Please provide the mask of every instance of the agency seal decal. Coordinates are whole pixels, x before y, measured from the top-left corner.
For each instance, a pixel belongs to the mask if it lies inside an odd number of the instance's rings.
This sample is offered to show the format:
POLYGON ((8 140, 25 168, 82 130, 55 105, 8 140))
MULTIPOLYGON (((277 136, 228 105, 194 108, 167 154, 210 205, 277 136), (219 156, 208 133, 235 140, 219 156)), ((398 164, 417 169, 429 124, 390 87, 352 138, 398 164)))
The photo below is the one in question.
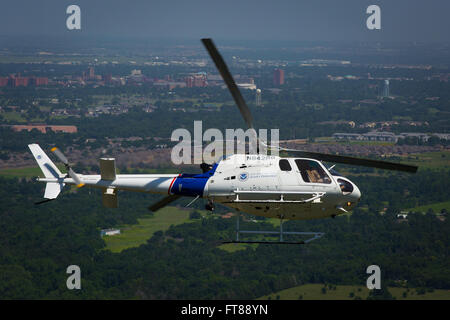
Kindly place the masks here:
POLYGON ((244 172, 245 173, 241 173, 239 176, 239 180, 242 181, 246 181, 248 178, 248 173, 244 172))

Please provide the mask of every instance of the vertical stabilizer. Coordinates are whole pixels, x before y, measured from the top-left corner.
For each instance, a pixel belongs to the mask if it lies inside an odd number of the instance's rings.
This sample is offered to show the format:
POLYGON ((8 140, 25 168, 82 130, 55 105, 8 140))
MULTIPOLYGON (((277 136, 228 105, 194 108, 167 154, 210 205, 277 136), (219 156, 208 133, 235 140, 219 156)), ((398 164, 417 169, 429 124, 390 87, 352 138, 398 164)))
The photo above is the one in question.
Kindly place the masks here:
POLYGON ((28 146, 37 162, 45 177, 48 178, 59 178, 62 174, 56 166, 45 153, 38 144, 30 144, 28 146))

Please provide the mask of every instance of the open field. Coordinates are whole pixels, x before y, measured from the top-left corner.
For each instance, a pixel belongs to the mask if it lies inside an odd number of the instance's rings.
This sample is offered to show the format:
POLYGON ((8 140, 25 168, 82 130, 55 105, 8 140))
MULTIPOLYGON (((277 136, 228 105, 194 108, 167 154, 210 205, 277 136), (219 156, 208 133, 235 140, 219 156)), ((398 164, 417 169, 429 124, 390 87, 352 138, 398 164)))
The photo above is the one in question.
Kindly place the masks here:
POLYGON ((21 114, 18 112, 6 112, 2 114, 3 119, 7 121, 15 122, 19 123, 23 123, 27 122, 27 119, 23 118, 21 114))
POLYGON ((172 225, 176 225, 198 221, 199 220, 189 220, 189 214, 194 210, 182 210, 172 206, 168 206, 154 213, 154 216, 148 216, 138 219, 138 224, 134 225, 130 225, 120 226, 121 234, 112 236, 105 236, 104 239, 106 243, 107 249, 113 252, 120 252, 125 249, 139 246, 146 243, 147 240, 151 238, 154 233, 158 231, 165 231, 172 225))
MULTIPOLYGON (((403 163, 404 164, 415 165, 419 167, 418 171, 423 170, 450 170, 450 151, 440 151, 438 152, 425 152, 421 154, 411 154, 405 157, 397 158, 394 159, 388 158, 384 160, 386 161, 403 163)), ((345 167, 339 166, 339 172, 345 176, 384 176, 390 174, 390 171, 386 170, 377 170, 372 173, 356 173, 352 172, 345 167)))
MULTIPOLYGON (((36 163, 36 166, 34 167, 10 168, 12 169, 1 169, 0 172, 0 176, 5 177, 11 177, 25 178, 44 177, 44 175, 36 163)), ((60 171, 64 173, 65 169, 63 165, 57 165, 60 171)))
POLYGON ((222 244, 218 246, 218 248, 226 251, 230 253, 231 253, 242 250, 247 250, 245 249, 250 248, 254 249, 259 246, 259 244, 255 244, 233 243, 229 243, 225 244, 222 244))
POLYGON ((405 211, 419 212, 426 213, 430 208, 432 209, 434 213, 440 213, 442 209, 446 209, 448 213, 449 211, 450 213, 450 201, 445 201, 447 202, 440 202, 427 205, 420 206, 415 208, 411 208, 405 209, 405 211))
MULTIPOLYGON (((351 300, 356 298, 367 299, 369 292, 368 287, 361 286, 341 285, 337 285, 335 290, 327 288, 325 293, 322 292, 323 284, 307 284, 287 289, 268 295, 258 298, 258 300, 265 300, 269 299, 276 300, 278 295, 280 300, 297 300, 301 297, 305 300, 351 300)), ((409 292, 406 288, 390 287, 388 289, 392 296, 399 300, 450 300, 450 290, 435 290, 432 292, 427 292, 424 294, 418 294, 416 289, 409 289, 409 292), (406 297, 402 296, 406 291, 406 297)))
POLYGON ((439 152, 430 152, 419 154, 413 154, 404 159, 401 160, 402 163, 416 165, 421 169, 450 169, 450 151, 441 151, 439 152))

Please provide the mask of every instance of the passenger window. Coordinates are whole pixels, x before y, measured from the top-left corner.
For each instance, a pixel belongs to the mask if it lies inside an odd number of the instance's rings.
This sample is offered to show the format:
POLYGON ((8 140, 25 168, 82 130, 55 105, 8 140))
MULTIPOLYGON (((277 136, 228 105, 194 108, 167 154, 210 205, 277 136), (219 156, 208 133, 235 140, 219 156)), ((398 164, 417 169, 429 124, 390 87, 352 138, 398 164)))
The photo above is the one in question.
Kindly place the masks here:
POLYGON ((281 159, 279 162, 279 166, 282 171, 291 171, 292 169, 290 164, 288 160, 286 159, 281 159))
POLYGON ((331 183, 331 179, 317 161, 310 160, 296 159, 295 162, 301 174, 304 181, 310 183, 324 183, 329 184, 331 183))

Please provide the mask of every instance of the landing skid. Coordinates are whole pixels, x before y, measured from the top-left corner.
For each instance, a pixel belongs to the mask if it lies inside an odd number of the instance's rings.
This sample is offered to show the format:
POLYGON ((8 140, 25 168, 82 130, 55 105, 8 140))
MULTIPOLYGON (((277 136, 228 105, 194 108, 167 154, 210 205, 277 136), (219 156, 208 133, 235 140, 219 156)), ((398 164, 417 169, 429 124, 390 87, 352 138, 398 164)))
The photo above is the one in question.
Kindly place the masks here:
POLYGON ((281 241, 282 242, 278 241, 225 241, 221 243, 223 244, 227 244, 231 243, 236 244, 275 244, 306 244, 306 242, 304 241, 295 242, 281 241))
POLYGON ((240 213, 236 217, 236 240, 221 242, 225 244, 228 243, 236 243, 259 244, 306 244, 317 239, 321 238, 325 233, 317 232, 296 232, 292 231, 284 232, 283 229, 283 220, 281 217, 280 226, 280 231, 258 231, 240 230, 239 225, 240 213), (279 235, 279 241, 262 241, 240 240, 239 237, 240 234, 266 234, 279 235), (305 240, 299 241, 283 241, 283 235, 304 235, 313 236, 305 240))

